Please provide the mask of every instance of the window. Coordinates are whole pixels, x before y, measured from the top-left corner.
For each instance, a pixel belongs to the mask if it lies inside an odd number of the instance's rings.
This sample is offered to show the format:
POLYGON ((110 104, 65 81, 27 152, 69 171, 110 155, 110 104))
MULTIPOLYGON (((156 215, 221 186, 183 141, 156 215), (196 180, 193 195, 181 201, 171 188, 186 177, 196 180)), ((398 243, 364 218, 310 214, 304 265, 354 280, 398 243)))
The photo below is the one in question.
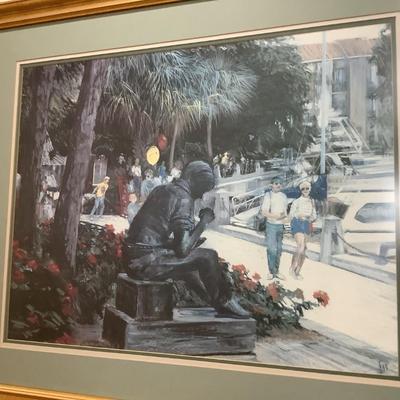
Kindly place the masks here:
POLYGON ((356 213, 355 218, 356 220, 363 223, 389 222, 394 221, 395 217, 395 212, 394 203, 367 203, 356 213))

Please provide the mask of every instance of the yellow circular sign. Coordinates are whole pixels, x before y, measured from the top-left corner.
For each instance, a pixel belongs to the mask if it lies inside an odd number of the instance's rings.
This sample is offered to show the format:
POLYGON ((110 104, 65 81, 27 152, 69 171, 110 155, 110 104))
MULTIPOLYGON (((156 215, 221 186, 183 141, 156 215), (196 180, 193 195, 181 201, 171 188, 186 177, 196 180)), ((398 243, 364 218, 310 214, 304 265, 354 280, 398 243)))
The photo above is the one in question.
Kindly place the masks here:
POLYGON ((160 152, 157 146, 152 146, 147 150, 146 154, 146 158, 148 163, 153 166, 154 165, 159 161, 160 156, 160 152))

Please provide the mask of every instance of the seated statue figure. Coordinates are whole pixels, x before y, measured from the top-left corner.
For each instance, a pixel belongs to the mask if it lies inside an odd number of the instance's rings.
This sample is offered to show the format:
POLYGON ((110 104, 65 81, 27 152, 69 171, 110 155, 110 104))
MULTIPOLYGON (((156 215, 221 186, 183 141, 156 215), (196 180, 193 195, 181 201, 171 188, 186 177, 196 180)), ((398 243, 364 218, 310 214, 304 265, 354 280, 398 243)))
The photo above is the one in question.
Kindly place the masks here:
POLYGON ((218 262, 218 254, 214 250, 198 247, 206 240, 200 236, 207 226, 215 217, 213 211, 209 208, 202 209, 199 213, 199 222, 195 225, 194 214, 194 201, 200 198, 214 187, 215 181, 213 171, 207 163, 200 161, 195 161, 188 164, 182 173, 181 178, 175 180, 171 183, 154 188, 133 220, 130 226, 124 248, 124 254, 127 265, 127 272, 130 277, 138 280, 163 281, 168 279, 184 281, 188 287, 196 292, 202 300, 214 307, 218 317, 249 318, 249 313, 243 309, 232 295, 232 285, 226 273, 218 262))

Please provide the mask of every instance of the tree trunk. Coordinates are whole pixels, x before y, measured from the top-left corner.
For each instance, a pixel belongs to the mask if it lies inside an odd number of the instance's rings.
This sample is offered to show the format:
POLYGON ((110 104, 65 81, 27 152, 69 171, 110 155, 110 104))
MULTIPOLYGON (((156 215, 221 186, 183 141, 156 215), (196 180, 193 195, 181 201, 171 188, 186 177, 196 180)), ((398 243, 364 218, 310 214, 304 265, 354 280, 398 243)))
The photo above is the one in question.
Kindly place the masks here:
POLYGON ((16 230, 16 237, 21 240, 30 248, 34 247, 37 242, 38 233, 37 224, 38 214, 37 209, 41 187, 41 165, 43 149, 46 137, 48 122, 49 100, 52 89, 56 66, 47 66, 37 67, 32 70, 29 81, 29 85, 31 92, 30 103, 30 109, 27 123, 21 129, 21 146, 19 156, 19 172, 21 176, 21 195, 22 199, 17 213, 16 230))
POLYGON ((76 260, 76 251, 82 199, 85 188, 85 183, 89 170, 89 165, 92 145, 94 137, 94 130, 97 113, 104 84, 107 64, 106 60, 92 60, 86 62, 77 105, 76 120, 74 124, 71 150, 68 156, 61 189, 56 211, 53 232, 53 241, 54 255, 64 268, 66 275, 75 270, 76 260))
POLYGON ((212 139, 212 112, 210 111, 208 112, 207 129, 207 150, 209 159, 211 162, 213 158, 212 139))
POLYGON ((170 152, 169 157, 169 170, 171 170, 173 168, 174 162, 175 151, 177 139, 178 135, 179 135, 180 129, 179 119, 176 117, 174 125, 174 130, 172 139, 171 144, 170 152))

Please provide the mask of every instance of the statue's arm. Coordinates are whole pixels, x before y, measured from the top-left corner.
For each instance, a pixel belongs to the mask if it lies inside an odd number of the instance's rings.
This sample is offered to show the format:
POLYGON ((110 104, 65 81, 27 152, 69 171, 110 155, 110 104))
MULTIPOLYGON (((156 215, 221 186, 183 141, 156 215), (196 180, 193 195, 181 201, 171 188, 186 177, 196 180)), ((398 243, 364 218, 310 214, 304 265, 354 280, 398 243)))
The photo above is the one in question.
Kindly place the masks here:
POLYGON ((208 208, 200 211, 199 218, 200 216, 200 221, 196 225, 192 232, 188 230, 182 229, 177 229, 174 233, 174 248, 175 254, 179 257, 184 257, 188 256, 191 251, 195 246, 199 240, 208 223, 212 221, 215 217, 213 211, 208 208))

